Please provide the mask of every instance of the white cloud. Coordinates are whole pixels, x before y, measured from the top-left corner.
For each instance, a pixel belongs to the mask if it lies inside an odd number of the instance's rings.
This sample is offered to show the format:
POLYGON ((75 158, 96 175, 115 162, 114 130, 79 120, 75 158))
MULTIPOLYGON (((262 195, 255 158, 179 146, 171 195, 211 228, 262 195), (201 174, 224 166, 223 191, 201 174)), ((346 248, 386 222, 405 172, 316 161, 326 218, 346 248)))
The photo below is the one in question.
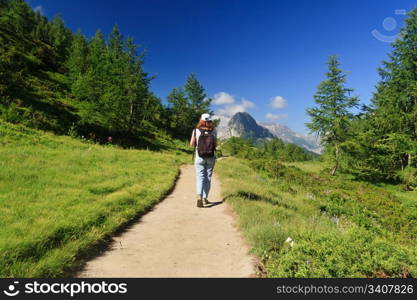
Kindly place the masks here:
POLYGON ((243 98, 242 99, 242 104, 241 104, 245 109, 250 108, 254 108, 255 106, 256 105, 252 102, 243 98))
POLYGON ((243 99, 240 103, 232 104, 231 105, 227 105, 223 108, 220 109, 215 112, 215 114, 221 116, 225 116, 230 117, 239 112, 245 112, 247 109, 255 107, 255 105, 253 102, 243 99))
POLYGON ((219 125, 222 126, 227 126, 228 123, 231 118, 226 116, 221 115, 217 115, 216 112, 215 113, 212 117, 214 119, 219 119, 220 121, 219 125))
POLYGON ((286 114, 277 114, 267 113, 265 116, 266 119, 273 121, 275 121, 288 118, 288 115, 286 114))
POLYGON ((233 115, 239 112, 244 112, 248 109, 256 107, 254 103, 248 100, 243 98, 239 101, 236 100, 235 97, 225 92, 220 92, 214 96, 214 100, 213 103, 217 105, 222 105, 222 107, 214 112, 214 118, 218 118, 221 120, 220 125, 225 126, 233 115))
POLYGON ((271 99, 271 105, 273 108, 280 109, 286 108, 288 105, 287 100, 285 99, 281 96, 277 96, 271 99))
POLYGON ((235 102, 235 100, 233 96, 225 92, 221 92, 214 95, 213 104, 218 105, 231 104, 235 102))

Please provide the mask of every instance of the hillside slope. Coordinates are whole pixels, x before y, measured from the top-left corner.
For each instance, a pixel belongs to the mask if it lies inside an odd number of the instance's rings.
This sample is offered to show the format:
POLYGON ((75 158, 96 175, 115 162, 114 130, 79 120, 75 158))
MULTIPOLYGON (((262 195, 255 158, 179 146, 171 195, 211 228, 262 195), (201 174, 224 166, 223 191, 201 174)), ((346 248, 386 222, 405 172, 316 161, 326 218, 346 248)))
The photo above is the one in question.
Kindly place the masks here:
POLYGON ((101 146, 73 138, 53 135, 21 126, 0 122, 0 225, 0 277, 56 277, 65 276, 80 264, 94 246, 101 242, 124 223, 144 212, 157 202, 172 187, 181 163, 187 158, 181 151, 155 152, 140 150, 122 150, 113 146, 101 146))
POLYGON ((250 242, 254 253, 262 258, 268 277, 417 277, 417 250, 416 246, 417 232, 417 192, 402 192, 397 186, 376 186, 363 182, 354 181, 344 177, 332 177, 320 171, 322 167, 318 162, 293 163, 286 166, 276 161, 258 160, 249 161, 244 159, 229 158, 219 162, 216 170, 222 182, 223 196, 232 206, 239 216, 239 225, 250 242))

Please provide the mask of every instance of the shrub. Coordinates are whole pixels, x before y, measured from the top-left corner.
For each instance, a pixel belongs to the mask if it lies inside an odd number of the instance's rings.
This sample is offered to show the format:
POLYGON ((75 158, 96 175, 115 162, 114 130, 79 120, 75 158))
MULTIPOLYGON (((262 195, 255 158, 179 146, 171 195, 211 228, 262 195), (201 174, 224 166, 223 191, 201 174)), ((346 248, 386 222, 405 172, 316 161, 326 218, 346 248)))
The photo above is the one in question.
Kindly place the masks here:
POLYGON ((399 172, 398 175, 398 176, 403 184, 404 184, 406 189, 409 190, 413 190, 417 188, 417 168, 409 167, 409 166, 404 169, 404 170, 399 172))
POLYGON ((413 277, 417 276, 416 261, 412 258, 416 256, 411 250, 389 241, 381 239, 376 236, 367 230, 356 227, 344 233, 338 232, 323 233, 311 232, 304 233, 294 237, 294 247, 290 248, 284 248, 277 254, 275 259, 270 261, 268 267, 271 277, 413 277))

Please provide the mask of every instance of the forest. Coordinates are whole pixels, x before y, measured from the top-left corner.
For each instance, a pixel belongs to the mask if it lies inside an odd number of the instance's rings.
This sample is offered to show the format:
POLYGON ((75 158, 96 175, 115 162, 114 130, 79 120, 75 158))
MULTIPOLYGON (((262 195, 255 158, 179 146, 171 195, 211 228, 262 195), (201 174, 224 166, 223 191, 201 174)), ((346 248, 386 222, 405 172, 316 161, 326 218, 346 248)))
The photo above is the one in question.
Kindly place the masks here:
POLYGON ((115 143, 123 145, 140 146, 144 142, 144 138, 153 139, 159 134, 171 135, 177 138, 184 138, 184 132, 190 132, 198 120, 201 113, 208 111, 210 100, 194 74, 190 73, 183 87, 173 88, 166 106, 150 91, 150 83, 154 78, 143 70, 145 51, 136 44, 131 37, 123 37, 116 24, 107 38, 99 29, 92 38, 86 38, 81 31, 73 32, 66 27, 63 20, 58 16, 50 21, 38 11, 34 11, 24 0, 0 0, 0 110, 1 118, 9 122, 23 124, 34 128, 52 131, 59 134, 67 134, 81 136, 104 143, 110 135, 115 143))
MULTIPOLYGON (((173 88, 167 98, 166 105, 150 90, 150 84, 155 78, 144 71, 145 51, 136 44, 131 37, 123 37, 116 24, 107 38, 99 29, 91 39, 84 36, 81 31, 73 32, 65 26, 64 21, 58 16, 51 20, 32 9, 24 0, 0 0, 0 115, 3 120, 65 135, 80 136, 102 143, 110 141, 124 146, 137 147, 152 145, 160 137, 186 139, 202 112, 210 111, 211 100, 194 74, 190 73, 183 86, 173 88)), ((379 70, 380 78, 370 104, 359 107, 360 99, 353 95, 354 89, 346 87, 346 74, 340 67, 339 57, 333 55, 329 57, 326 79, 320 83, 313 98, 316 105, 306 110, 312 121, 307 125, 311 132, 320 137, 325 150, 322 160, 326 161, 332 175, 339 171, 352 174, 358 178, 371 181, 387 181, 402 182, 408 190, 417 187, 417 10, 410 12, 401 33, 401 38, 394 42, 388 60, 383 62, 379 70), (352 108, 356 108, 357 113, 352 113, 352 108)), ((301 153, 297 147, 287 145, 282 157, 295 155, 301 160, 312 159, 313 156, 301 153)), ((272 141, 268 147, 276 148, 279 143, 272 141)))
MULTIPOLYGON (((72 276, 98 246, 105 242, 122 226, 148 211, 174 187, 182 165, 190 163, 192 150, 187 141, 201 114, 212 111, 213 102, 192 69, 182 86, 173 87, 166 99, 159 99, 152 90, 152 82, 159 79, 145 70, 146 51, 129 36, 124 36, 116 24, 107 36, 99 29, 89 38, 80 31, 72 32, 59 15, 50 20, 23 0, 0 0, 0 157, 0 223, 3 229, 0 233, 0 264, 2 277, 42 276, 57 277, 72 276)), ((398 38, 378 70, 379 78, 370 103, 366 105, 348 84, 348 73, 342 69, 341 57, 327 53, 327 69, 305 112, 309 116, 308 129, 320 139, 324 152, 318 155, 293 144, 286 144, 279 138, 260 140, 235 137, 220 141, 217 154, 221 159, 215 169, 223 186, 222 196, 238 215, 240 228, 265 267, 265 277, 416 277, 417 194, 417 8, 409 12, 398 38), (294 242, 294 247, 285 242, 290 237, 294 242)))

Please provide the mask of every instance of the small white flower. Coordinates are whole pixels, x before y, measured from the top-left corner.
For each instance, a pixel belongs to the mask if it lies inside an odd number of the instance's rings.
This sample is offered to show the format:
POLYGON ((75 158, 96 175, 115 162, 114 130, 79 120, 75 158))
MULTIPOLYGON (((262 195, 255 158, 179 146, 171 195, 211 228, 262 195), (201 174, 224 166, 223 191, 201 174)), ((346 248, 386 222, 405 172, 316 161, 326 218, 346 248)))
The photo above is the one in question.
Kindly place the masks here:
POLYGON ((294 246, 294 242, 292 238, 290 237, 288 237, 285 242, 286 243, 292 248, 294 246))

